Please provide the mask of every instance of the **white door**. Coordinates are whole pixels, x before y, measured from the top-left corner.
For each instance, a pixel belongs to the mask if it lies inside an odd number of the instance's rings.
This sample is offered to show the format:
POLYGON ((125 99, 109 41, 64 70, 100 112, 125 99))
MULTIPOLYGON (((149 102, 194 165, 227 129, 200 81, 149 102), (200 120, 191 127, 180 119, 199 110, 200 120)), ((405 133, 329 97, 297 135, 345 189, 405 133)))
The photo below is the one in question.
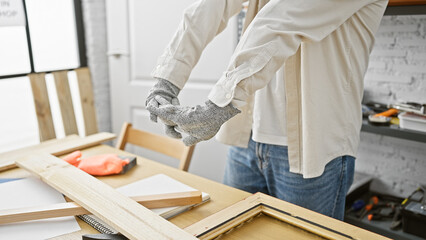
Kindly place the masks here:
MULTIPOLYGON (((145 100, 149 90, 155 83, 150 74, 156 65, 157 60, 175 32, 183 15, 183 10, 196 0, 190 0, 107 0, 108 50, 109 60, 113 131, 118 134, 122 123, 126 121, 132 122, 135 127, 164 135, 162 125, 150 122, 148 113, 145 108, 145 100)), ((235 17, 230 22, 226 30, 210 43, 204 52, 199 62, 193 71, 187 84, 179 96, 181 105, 191 105, 204 103, 210 90, 225 69, 236 44, 237 38, 237 29, 235 17)), ((196 146, 189 170, 191 172, 218 181, 222 180, 224 166, 226 159, 227 147, 213 140, 200 143, 196 146)), ((136 149, 137 153, 170 165, 177 166, 177 164, 166 158, 153 153, 136 149)))

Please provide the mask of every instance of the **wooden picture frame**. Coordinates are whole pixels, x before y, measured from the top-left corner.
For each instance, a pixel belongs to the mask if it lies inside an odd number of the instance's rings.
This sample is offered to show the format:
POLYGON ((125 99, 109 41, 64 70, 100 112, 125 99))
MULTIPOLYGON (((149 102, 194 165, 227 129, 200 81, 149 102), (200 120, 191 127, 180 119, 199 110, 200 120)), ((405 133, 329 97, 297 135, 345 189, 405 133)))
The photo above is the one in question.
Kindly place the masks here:
MULTIPOLYGON (((300 231, 307 232, 312 234, 312 239, 389 239, 387 238, 347 224, 337 220, 272 197, 262 193, 257 193, 239 202, 196 223, 186 228, 184 230, 200 239, 222 239, 223 235, 238 229, 247 222, 249 222, 258 216, 262 214, 284 223, 291 225, 300 231)), ((262 239, 282 239, 283 236, 277 236, 270 238, 263 235, 262 239)), ((259 227, 255 227, 252 231, 259 231, 259 227)), ((275 234, 279 234, 278 231, 273 231, 271 235, 275 234)), ((224 238, 227 239, 239 239, 236 237, 224 238)), ((287 230, 286 234, 290 234, 287 230)))

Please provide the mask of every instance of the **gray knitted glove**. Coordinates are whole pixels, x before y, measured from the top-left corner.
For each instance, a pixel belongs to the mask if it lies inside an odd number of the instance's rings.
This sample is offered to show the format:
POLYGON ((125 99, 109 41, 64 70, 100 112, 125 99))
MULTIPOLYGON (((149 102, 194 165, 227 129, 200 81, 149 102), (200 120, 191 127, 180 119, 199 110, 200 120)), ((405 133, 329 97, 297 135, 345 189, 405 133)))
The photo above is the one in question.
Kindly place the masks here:
POLYGON ((209 100, 202 106, 198 105, 195 107, 190 107, 176 106, 171 104, 167 104, 167 100, 160 96, 154 97, 160 104, 159 108, 152 105, 147 108, 150 113, 158 116, 159 118, 177 124, 178 129, 190 135, 183 139, 184 144, 188 146, 193 145, 201 141, 210 139, 217 134, 222 124, 229 120, 241 111, 235 108, 230 104, 222 108, 219 107, 209 100))
MULTIPOLYGON (((155 96, 160 96, 167 101, 168 104, 179 105, 179 101, 177 97, 180 91, 180 89, 176 86, 170 82, 164 79, 158 79, 158 81, 151 89, 145 103, 147 107, 151 106, 155 107, 159 107, 159 101, 155 100, 155 96)), ((182 138, 181 134, 174 129, 176 125, 170 122, 164 122, 165 126, 165 131, 168 136, 175 138, 182 138)), ((151 113, 150 116, 151 121, 157 122, 157 115, 151 113)))

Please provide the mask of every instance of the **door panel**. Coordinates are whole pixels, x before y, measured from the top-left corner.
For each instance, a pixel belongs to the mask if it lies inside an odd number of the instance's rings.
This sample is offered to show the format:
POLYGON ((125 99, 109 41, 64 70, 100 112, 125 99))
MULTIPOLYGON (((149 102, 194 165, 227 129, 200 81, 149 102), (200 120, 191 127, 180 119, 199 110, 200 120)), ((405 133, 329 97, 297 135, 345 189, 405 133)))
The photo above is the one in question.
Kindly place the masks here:
MULTIPOLYGON (((137 0, 120 1, 114 0, 107 0, 107 12, 110 80, 112 107, 112 114, 113 132, 118 133, 124 121, 130 121, 138 128, 164 135, 162 125, 150 122, 148 113, 145 108, 145 101, 149 91, 156 81, 149 75, 156 65, 158 58, 162 53, 174 34, 182 18, 184 9, 194 2, 194 0, 159 0, 155 1, 137 0)), ((179 95, 179 99, 182 105, 202 104, 207 100, 207 96, 215 82, 218 80, 228 63, 236 44, 236 18, 229 22, 227 29, 212 41, 203 53, 199 62, 193 71, 188 82, 179 95)), ((197 144, 189 171, 194 173, 221 182, 226 158, 227 147, 213 140, 197 144)), ((166 158, 137 149, 133 149, 137 153, 170 165, 175 165, 166 158)))

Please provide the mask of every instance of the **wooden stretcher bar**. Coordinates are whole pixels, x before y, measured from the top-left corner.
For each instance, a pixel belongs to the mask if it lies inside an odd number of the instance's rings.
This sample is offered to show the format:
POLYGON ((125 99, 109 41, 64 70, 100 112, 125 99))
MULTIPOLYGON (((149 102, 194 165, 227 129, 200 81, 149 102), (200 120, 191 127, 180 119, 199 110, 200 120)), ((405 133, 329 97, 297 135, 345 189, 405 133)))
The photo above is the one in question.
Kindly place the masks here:
POLYGON ((41 154, 33 156, 25 157, 16 160, 16 164, 20 167, 36 175, 42 180, 80 205, 128 238, 137 240, 146 239, 176 239, 183 240, 196 238, 153 212, 118 192, 109 186, 99 180, 62 160, 49 154, 41 154))
POLYGON ((185 228, 184 230, 201 239, 211 239, 220 238, 221 235, 231 232, 235 229, 238 231, 239 226, 258 215, 263 214, 285 223, 293 226, 293 230, 305 231, 311 233, 312 237, 307 239, 316 239, 320 238, 331 239, 389 239, 379 235, 342 222, 337 220, 272 197, 262 193, 257 193, 253 195, 198 222, 185 228))
POLYGON ((0 172, 6 170, 11 169, 17 167, 15 161, 20 158, 25 156, 32 155, 43 152, 51 154, 55 156, 59 156, 65 154, 78 150, 94 146, 106 141, 113 140, 116 136, 115 134, 105 132, 101 132, 82 138, 81 138, 76 135, 71 135, 66 137, 62 139, 55 139, 43 142, 37 145, 27 147, 0 154, 0 172))
MULTIPOLYGON (((47 206, 41 206, 24 208, 1 210, 0 213, 0 224, 10 223, 34 220, 49 218, 90 214, 90 212, 74 202, 69 202, 65 203, 54 204, 47 206)), ((202 200, 202 193, 199 191, 191 191, 189 192, 182 192, 150 195, 131 197, 130 198, 149 209, 190 205, 200 203, 202 200)))

